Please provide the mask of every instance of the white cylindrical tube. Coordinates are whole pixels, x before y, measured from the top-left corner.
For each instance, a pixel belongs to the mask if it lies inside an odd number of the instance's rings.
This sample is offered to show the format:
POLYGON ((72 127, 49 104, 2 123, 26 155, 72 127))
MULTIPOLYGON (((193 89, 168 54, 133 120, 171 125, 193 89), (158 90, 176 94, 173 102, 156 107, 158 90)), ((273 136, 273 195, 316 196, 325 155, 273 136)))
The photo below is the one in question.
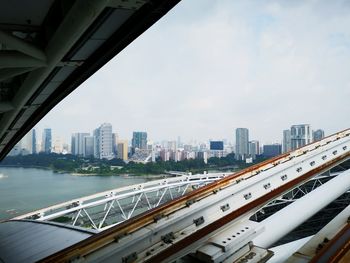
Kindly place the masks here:
POLYGON ((288 206, 277 212, 260 223, 265 229, 261 234, 252 241, 256 246, 267 248, 312 216, 326 206, 345 192, 350 188, 350 170, 348 170, 343 172, 336 177, 294 202, 288 206))

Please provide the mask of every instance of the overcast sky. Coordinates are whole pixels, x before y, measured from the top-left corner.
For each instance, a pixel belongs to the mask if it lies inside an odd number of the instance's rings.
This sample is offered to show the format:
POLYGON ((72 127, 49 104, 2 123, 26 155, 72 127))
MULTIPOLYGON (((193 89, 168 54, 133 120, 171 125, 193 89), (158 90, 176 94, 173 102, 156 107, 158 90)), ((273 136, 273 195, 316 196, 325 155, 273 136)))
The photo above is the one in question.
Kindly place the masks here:
POLYGON ((69 143, 71 132, 90 132, 104 122, 110 122, 120 138, 130 139, 134 130, 146 131, 152 141, 171 140, 181 136, 183 141, 192 140, 223 139, 234 140, 234 128, 247 127, 250 131, 250 139, 259 139, 262 143, 279 142, 282 138, 282 130, 288 128, 293 124, 308 123, 315 129, 322 128, 328 134, 350 127, 350 1, 240 1, 184 0, 58 105, 37 126, 40 138, 43 127, 52 127, 54 137, 59 136, 69 143))

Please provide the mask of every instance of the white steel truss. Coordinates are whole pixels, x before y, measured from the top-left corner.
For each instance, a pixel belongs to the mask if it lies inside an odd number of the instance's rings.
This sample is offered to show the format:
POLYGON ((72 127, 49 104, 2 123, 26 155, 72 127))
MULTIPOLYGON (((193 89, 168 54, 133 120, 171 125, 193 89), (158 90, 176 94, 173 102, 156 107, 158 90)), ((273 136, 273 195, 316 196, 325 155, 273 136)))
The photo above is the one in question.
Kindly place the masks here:
POLYGON ((208 184, 219 179, 226 177, 229 174, 223 173, 208 173, 210 174, 185 175, 147 182, 140 184, 123 187, 66 202, 36 211, 14 218, 15 219, 34 219, 40 221, 52 221, 62 223, 73 226, 77 226, 87 228, 91 228, 98 231, 104 230, 131 218, 132 217, 183 195, 192 190, 208 184))
MULTIPOLYGON (((61 262, 79 258, 78 262, 129 262, 140 261, 152 262, 173 261, 195 251, 217 234, 232 228, 239 227, 263 206, 307 181, 311 178, 327 171, 350 158, 350 129, 348 129, 296 150, 282 155, 263 163, 228 176, 211 184, 201 188, 173 201, 167 205, 162 205, 139 216, 107 230, 102 233, 55 255, 47 260, 57 260, 61 262)), ((235 230, 240 237, 245 233, 250 233, 250 226, 235 230)), ((226 249, 226 240, 218 249, 226 249)), ((252 237, 245 241, 250 242, 252 237)))

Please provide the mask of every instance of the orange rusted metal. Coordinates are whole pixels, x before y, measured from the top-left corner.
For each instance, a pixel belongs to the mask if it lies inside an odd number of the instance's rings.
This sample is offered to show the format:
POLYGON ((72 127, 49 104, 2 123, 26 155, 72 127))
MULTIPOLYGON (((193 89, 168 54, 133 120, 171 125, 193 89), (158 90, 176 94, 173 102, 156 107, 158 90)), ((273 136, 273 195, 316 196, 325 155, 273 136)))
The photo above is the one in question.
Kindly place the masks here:
POLYGON ((324 246, 312 259, 309 263, 326 262, 332 263, 339 262, 346 256, 350 249, 350 241, 347 237, 346 240, 343 240, 345 235, 349 235, 350 229, 350 225, 349 223, 344 227, 326 244, 324 246))

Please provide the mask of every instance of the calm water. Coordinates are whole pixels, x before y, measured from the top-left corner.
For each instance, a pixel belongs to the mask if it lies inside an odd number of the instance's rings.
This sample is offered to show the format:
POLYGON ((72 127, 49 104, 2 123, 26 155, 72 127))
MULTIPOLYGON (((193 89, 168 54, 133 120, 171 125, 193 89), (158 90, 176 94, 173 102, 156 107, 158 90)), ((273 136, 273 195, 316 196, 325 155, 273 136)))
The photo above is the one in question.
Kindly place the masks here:
POLYGON ((140 178, 124 178, 117 176, 75 176, 68 174, 58 174, 48 170, 29 168, 4 168, 0 167, 0 220, 11 218, 18 215, 72 199, 123 186, 145 182, 148 179, 140 178))

